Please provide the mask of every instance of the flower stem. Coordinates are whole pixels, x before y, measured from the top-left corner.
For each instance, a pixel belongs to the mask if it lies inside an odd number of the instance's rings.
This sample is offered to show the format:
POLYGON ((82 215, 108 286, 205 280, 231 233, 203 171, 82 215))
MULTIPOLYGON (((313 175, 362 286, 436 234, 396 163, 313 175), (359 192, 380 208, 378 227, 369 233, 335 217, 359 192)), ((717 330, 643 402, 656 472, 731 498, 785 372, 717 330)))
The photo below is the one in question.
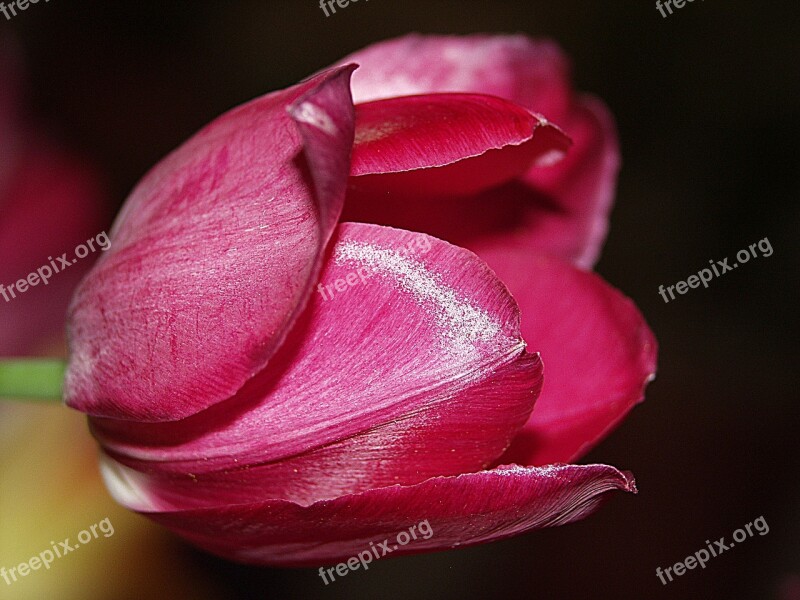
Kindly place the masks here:
POLYGON ((0 363, 0 399, 18 399, 52 401, 60 401, 62 396, 62 388, 66 365, 63 361, 50 359, 2 359, 0 363))

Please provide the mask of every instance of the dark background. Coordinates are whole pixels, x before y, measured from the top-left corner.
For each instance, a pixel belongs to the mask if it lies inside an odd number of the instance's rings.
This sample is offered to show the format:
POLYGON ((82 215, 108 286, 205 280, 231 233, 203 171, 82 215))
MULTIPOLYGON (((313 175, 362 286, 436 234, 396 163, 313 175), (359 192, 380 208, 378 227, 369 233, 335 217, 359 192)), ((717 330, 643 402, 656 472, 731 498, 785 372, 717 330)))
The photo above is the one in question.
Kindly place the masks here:
POLYGON ((0 28, 16 31, 29 60, 30 107, 61 139, 93 159, 108 176, 117 207, 140 176, 161 157, 218 114, 253 97, 293 83, 368 43, 406 33, 524 32, 557 40, 573 60, 576 87, 602 96, 617 117, 623 152, 623 168, 608 242, 597 271, 637 302, 660 340, 659 374, 642 403, 614 434, 581 462, 605 462, 635 472, 639 496, 618 494, 596 515, 580 523, 479 547, 377 562, 325 588, 313 570, 254 569, 219 561, 176 542, 175 550, 220 583, 222 598, 705 598, 796 598, 800 566, 797 329, 800 156, 800 46, 796 3, 695 1, 663 19, 651 1, 506 1, 362 0, 326 19, 315 0, 197 2, 104 2, 55 0, 34 5, 7 24, 0 15, 0 28), (775 251, 665 305, 656 287, 671 285, 767 236, 775 251), (771 529, 662 587, 654 569, 667 567, 762 515, 771 529))

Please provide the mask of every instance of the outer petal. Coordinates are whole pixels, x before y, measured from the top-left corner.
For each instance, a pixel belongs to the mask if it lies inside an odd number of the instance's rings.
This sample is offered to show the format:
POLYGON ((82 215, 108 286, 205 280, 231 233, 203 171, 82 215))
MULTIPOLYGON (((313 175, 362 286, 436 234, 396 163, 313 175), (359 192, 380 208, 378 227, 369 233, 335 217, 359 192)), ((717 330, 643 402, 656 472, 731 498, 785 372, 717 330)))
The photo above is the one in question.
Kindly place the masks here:
POLYGON ((428 477, 483 469, 504 451, 529 415, 541 384, 541 365, 537 356, 526 355, 518 332, 519 314, 505 287, 477 257, 466 251, 423 235, 362 224, 344 224, 315 298, 271 366, 231 400, 179 423, 141 424, 94 418, 94 432, 106 449, 124 463, 148 474, 148 492, 184 506, 215 505, 278 497, 308 504, 318 499, 395 483, 416 483, 428 477))
POLYGON ((569 63, 554 43, 533 41, 524 36, 471 36, 461 37, 412 35, 371 46, 346 58, 362 65, 353 80, 354 99, 357 103, 403 95, 448 92, 465 92, 490 94, 508 99, 557 123, 576 142, 564 161, 552 166, 532 168, 520 181, 520 185, 483 198, 467 198, 459 204, 455 202, 434 207, 434 222, 425 217, 428 202, 417 207, 401 197, 405 210, 395 210, 391 202, 373 205, 371 212, 357 211, 358 219, 424 231, 467 247, 481 255, 485 244, 503 245, 507 250, 522 253, 534 250, 563 258, 583 268, 590 268, 596 261, 605 236, 619 168, 619 152, 613 120, 604 105, 596 99, 574 96, 570 90, 569 63))
POLYGON ((557 260, 538 257, 525 263, 508 260, 498 275, 506 281, 520 305, 523 316, 522 329, 526 340, 541 353, 545 367, 545 382, 541 396, 529 421, 499 462, 538 465, 576 460, 590 449, 622 420, 631 408, 642 399, 645 385, 654 378, 657 349, 655 338, 633 302, 595 275, 578 270, 557 260))
POLYGON ((453 548, 502 539, 530 530, 569 523, 585 517, 595 510, 607 492, 614 490, 637 491, 631 475, 603 465, 555 465, 541 468, 499 467, 490 471, 430 479, 413 486, 392 486, 320 502, 306 507, 279 500, 209 509, 159 511, 150 506, 125 468, 106 460, 103 471, 107 484, 117 500, 130 508, 140 511, 202 547, 224 557, 250 563, 289 566, 315 566, 343 561, 388 539, 392 556, 453 548), (433 533, 426 539, 420 536, 403 546, 396 543, 398 533, 427 520, 433 533))
POLYGON ((323 252, 341 211, 353 137, 353 110, 349 93, 350 66, 319 75, 290 89, 257 99, 217 119, 159 164, 134 190, 112 231, 113 247, 79 288, 70 312, 71 357, 64 395, 69 406, 90 414, 145 421, 175 420, 194 414, 233 395, 270 360, 305 304, 321 267, 323 252))
POLYGON ((523 354, 516 360, 490 371, 464 389, 454 384, 446 395, 439 389, 429 403, 405 416, 331 443, 273 462, 250 464, 253 454, 237 452, 228 457, 227 469, 208 471, 209 466, 204 459, 179 462, 151 462, 108 453, 121 463, 137 471, 141 487, 155 504, 185 508, 222 506, 280 498, 306 506, 316 501, 394 484, 412 485, 431 477, 477 471, 488 467, 508 446, 528 417, 541 388, 541 362, 538 355, 523 354))

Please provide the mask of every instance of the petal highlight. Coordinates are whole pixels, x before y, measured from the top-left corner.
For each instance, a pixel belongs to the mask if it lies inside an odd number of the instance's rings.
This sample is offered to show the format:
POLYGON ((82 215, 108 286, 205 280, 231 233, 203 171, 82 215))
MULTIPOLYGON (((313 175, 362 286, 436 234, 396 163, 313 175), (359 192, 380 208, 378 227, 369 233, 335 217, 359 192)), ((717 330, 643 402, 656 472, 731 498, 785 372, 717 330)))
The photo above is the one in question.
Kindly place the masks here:
POLYGON ((558 123, 560 118, 567 113, 570 102, 569 64, 555 42, 533 40, 523 35, 492 35, 444 36, 413 34, 371 45, 344 58, 339 64, 356 63, 362 67, 354 74, 352 86, 355 104, 400 96, 450 92, 477 93, 491 95, 506 99, 541 114, 558 123))

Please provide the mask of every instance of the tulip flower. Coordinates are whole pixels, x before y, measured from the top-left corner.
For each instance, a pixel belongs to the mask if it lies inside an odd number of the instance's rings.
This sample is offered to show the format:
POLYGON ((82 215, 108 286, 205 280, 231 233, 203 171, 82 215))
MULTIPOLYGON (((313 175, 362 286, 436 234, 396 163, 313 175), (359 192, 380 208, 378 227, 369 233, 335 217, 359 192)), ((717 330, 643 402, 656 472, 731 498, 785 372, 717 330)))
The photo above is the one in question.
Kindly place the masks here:
POLYGON ((392 556, 481 543, 586 517, 614 490, 636 491, 632 476, 608 465, 570 465, 626 416, 655 371, 656 341, 633 303, 589 271, 604 237, 619 162, 613 124, 601 102, 571 92, 565 61, 555 46, 518 37, 431 38, 411 36, 369 48, 298 84, 242 105, 209 124, 150 171, 133 191, 112 229, 113 245, 82 283, 69 310, 70 360, 63 392, 68 405, 89 415, 91 428, 102 449, 102 470, 114 498, 211 552, 242 562, 277 565, 317 565, 344 560, 424 520, 434 533, 392 550, 392 556), (314 290, 347 285, 348 292, 325 300, 314 290), (365 268, 371 277, 353 285, 365 268))

